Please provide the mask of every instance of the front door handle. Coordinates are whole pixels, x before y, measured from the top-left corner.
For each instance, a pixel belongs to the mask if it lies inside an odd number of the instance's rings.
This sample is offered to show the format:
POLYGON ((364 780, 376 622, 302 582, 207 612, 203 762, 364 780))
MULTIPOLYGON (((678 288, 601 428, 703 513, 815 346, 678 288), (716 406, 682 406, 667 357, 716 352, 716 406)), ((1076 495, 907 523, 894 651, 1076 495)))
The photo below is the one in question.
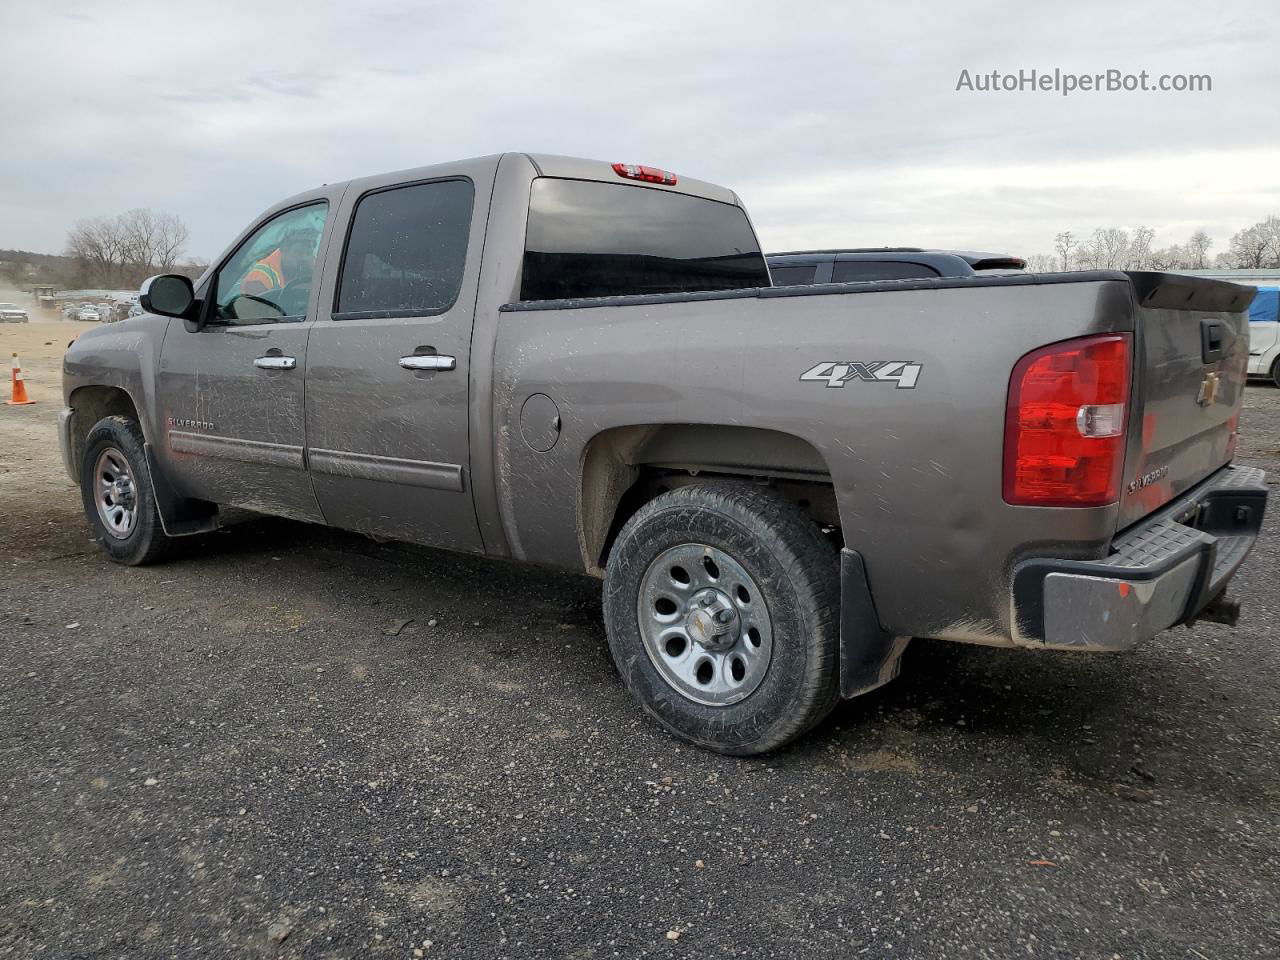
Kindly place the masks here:
POLYGON ((291 370, 296 368, 296 361, 295 357, 269 355, 256 358, 253 362, 256 367, 269 370, 291 370))
POLYGON ((413 355, 400 358, 399 365, 403 368, 418 371, 441 371, 454 370, 456 366, 456 360, 454 356, 440 355, 413 355))

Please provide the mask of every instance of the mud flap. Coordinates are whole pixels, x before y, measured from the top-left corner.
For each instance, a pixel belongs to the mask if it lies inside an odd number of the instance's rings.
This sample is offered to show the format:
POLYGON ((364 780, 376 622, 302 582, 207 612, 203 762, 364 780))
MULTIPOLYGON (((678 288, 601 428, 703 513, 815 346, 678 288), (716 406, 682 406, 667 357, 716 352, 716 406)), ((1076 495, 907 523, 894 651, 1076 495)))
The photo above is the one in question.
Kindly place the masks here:
POLYGON ((844 549, 841 553, 840 683, 842 697, 849 698, 871 691, 895 678, 899 673, 902 654, 909 641, 910 637, 896 637, 882 630, 874 605, 862 557, 855 551, 844 549))
POLYGON ((218 507, 214 503, 184 497, 175 492, 157 463, 151 443, 147 442, 144 446, 153 492, 164 533, 171 537, 188 536, 208 532, 217 528, 218 507))

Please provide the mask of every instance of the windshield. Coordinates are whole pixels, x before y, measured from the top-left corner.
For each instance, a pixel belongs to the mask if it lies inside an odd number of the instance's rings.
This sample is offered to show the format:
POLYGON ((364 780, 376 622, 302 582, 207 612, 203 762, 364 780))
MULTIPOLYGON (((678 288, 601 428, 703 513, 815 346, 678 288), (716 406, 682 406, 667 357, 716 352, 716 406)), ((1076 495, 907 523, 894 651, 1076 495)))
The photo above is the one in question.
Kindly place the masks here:
POLYGON ((745 212, 738 206, 660 189, 590 181, 538 178, 532 182, 520 298, 530 300, 708 291, 770 286, 766 263, 745 212))

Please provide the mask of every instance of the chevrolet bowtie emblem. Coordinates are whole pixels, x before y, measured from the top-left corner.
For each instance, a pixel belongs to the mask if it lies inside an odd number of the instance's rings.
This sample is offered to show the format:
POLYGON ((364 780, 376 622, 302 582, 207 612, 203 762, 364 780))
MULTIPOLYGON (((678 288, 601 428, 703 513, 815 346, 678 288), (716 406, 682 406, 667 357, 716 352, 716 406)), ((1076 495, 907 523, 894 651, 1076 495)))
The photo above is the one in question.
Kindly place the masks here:
POLYGON ((1197 398, 1197 403, 1202 406, 1206 407, 1212 404, 1216 398, 1220 381, 1220 377, 1218 373, 1214 372, 1206 375, 1205 379, 1201 382, 1197 398))

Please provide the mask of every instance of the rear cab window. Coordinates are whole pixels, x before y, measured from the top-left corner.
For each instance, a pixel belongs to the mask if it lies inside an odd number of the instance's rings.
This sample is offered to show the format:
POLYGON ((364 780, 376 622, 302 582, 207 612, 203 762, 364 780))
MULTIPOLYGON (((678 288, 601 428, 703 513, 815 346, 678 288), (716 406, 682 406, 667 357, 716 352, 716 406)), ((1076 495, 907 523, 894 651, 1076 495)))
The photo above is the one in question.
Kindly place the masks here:
POLYGON ((544 177, 532 181, 520 297, 525 301, 730 290, 771 285, 766 263, 744 209, 734 205, 659 188, 544 177))

